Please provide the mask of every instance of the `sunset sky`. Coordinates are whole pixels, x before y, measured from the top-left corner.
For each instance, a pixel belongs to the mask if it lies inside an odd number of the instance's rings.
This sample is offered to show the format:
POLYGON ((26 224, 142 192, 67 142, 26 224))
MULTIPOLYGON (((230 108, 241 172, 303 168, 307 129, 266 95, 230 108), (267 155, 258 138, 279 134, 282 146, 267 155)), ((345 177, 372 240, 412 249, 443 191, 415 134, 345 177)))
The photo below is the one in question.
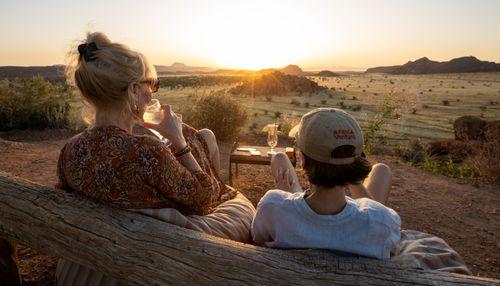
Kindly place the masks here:
POLYGON ((340 67, 365 68, 374 66, 399 64, 425 56, 435 60, 448 60, 455 57, 473 55, 483 60, 500 62, 500 0, 344 0, 251 1, 221 0, 135 1, 129 0, 111 1, 2 0, 0 4, 0 65, 48 65, 64 63, 66 51, 78 40, 83 39, 87 30, 105 32, 114 41, 122 42, 141 51, 157 65, 169 65, 175 62, 182 62, 192 66, 203 66, 256 69, 297 64, 306 69, 336 69, 340 67))

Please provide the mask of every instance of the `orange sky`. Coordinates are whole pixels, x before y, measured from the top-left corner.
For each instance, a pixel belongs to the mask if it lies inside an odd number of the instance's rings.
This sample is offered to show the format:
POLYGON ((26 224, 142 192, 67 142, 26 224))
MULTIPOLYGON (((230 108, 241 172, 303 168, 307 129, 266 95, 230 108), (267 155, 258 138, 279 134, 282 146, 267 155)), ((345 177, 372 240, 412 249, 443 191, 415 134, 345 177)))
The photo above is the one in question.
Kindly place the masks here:
POLYGON ((149 1, 54 1, 3 0, 0 5, 0 28, 2 39, 0 47, 0 65, 48 65, 64 63, 64 55, 74 41, 82 38, 88 29, 107 33, 112 40, 123 42, 145 53, 155 64, 168 65, 177 61, 193 66, 206 66, 255 69, 297 64, 306 69, 317 69, 343 67, 365 68, 374 66, 399 64, 425 56, 437 60, 448 60, 455 57, 473 55, 483 60, 500 62, 500 1, 433 0, 362 0, 342 1, 338 0, 254 1, 221 0, 149 1))

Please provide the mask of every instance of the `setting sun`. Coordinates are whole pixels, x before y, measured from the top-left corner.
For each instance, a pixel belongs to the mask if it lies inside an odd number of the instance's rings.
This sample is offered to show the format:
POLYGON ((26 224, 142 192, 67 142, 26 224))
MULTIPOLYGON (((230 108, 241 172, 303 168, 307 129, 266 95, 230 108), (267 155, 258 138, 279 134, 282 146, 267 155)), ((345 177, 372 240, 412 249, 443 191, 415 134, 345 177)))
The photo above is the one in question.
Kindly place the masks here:
POLYGON ((233 68, 260 69, 270 67, 279 67, 302 60, 312 50, 307 48, 310 42, 307 38, 307 34, 298 34, 297 32, 309 19, 302 19, 300 6, 287 6, 274 3, 253 2, 238 6, 228 1, 228 7, 233 13, 229 14, 224 10, 217 10, 209 11, 209 15, 220 20, 216 22, 204 18, 205 25, 209 28, 205 29, 202 41, 202 48, 205 49, 207 59, 222 67, 233 68))

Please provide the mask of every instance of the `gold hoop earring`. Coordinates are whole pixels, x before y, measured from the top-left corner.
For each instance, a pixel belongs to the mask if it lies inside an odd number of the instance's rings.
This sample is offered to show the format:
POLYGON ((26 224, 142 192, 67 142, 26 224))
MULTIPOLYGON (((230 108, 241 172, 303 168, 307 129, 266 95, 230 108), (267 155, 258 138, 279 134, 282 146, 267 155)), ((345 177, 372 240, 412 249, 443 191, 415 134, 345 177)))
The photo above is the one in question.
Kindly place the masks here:
POLYGON ((140 113, 138 105, 137 105, 135 102, 133 107, 134 109, 135 114, 136 112, 136 115, 139 115, 140 113))

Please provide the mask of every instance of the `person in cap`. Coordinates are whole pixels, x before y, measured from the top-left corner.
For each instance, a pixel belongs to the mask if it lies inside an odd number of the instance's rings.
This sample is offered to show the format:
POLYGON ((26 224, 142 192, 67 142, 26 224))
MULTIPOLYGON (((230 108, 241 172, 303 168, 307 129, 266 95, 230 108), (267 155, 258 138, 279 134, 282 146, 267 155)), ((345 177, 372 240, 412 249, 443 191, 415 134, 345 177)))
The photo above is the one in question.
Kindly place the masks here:
POLYGON ((287 156, 282 153, 275 154, 271 162, 272 175, 275 179, 277 189, 268 191, 259 202, 256 214, 252 223, 252 236, 256 244, 276 248, 315 248, 335 250, 340 253, 348 253, 385 260, 389 258, 391 248, 399 242, 401 221, 399 215, 393 210, 385 206, 390 191, 391 172, 389 167, 384 164, 370 165, 363 153, 364 141, 362 132, 358 123, 351 115, 342 110, 333 108, 318 108, 304 115, 299 125, 293 128, 289 135, 295 137, 303 170, 310 183, 310 189, 303 191, 299 184, 297 175, 287 156), (347 190, 351 196, 346 195, 347 190))

